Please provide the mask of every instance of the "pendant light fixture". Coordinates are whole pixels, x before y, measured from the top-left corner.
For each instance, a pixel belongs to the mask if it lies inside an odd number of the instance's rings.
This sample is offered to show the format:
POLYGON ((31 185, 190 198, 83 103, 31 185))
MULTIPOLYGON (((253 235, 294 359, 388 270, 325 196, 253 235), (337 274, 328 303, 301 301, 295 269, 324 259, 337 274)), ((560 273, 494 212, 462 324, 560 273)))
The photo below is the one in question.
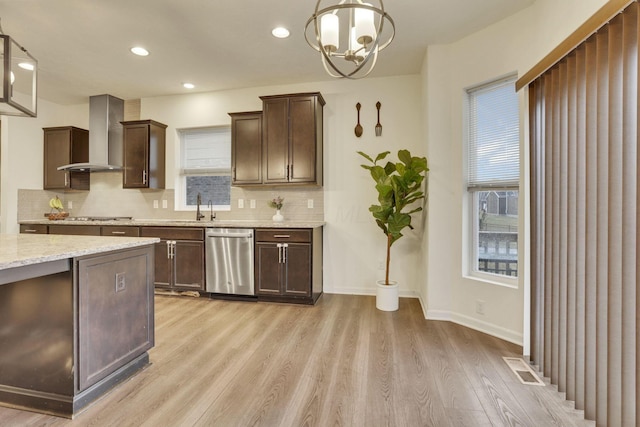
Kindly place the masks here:
POLYGON ((2 62, 0 66, 1 79, 0 98, 0 115, 37 117, 37 60, 13 39, 9 36, 4 34, 0 25, 0 58, 2 62))
POLYGON ((382 0, 377 0, 379 7, 357 0, 342 0, 337 4, 325 7, 321 4, 323 0, 318 0, 316 5, 315 12, 309 19, 305 26, 305 37, 308 44, 321 54, 323 65, 328 74, 334 77, 341 77, 354 79, 367 76, 373 69, 377 60, 378 53, 389 45, 395 36, 395 24, 391 17, 385 12, 382 0))

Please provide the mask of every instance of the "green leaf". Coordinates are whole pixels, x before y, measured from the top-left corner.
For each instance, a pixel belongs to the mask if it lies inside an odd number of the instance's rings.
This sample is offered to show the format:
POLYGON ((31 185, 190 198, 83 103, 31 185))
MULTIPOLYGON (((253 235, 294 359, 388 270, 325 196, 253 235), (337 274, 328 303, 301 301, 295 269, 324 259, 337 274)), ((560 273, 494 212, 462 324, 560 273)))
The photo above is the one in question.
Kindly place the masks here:
POLYGON ((372 163, 374 163, 373 159, 368 155, 365 153, 361 151, 357 151, 357 153, 368 160, 372 163))
POLYGON ((399 150, 398 152, 398 156, 399 160, 403 162, 406 165, 410 165, 412 161, 411 153, 407 150, 399 150))
POLYGON ((383 159, 386 158, 387 155, 390 154, 390 151, 386 151, 377 155, 377 156, 374 163, 377 163, 378 161, 383 159))

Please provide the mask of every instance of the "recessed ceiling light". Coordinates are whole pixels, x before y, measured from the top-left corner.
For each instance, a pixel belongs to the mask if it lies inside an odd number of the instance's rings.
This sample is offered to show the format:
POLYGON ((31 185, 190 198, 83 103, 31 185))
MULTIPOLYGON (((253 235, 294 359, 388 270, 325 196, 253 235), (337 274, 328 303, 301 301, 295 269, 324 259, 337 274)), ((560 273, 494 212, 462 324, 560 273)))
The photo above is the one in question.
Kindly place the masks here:
POLYGON ((191 89, 195 88, 195 85, 191 83, 185 82, 184 84, 183 82, 183 87, 187 89, 191 89))
POLYGON ((23 63, 19 63, 18 66, 26 70, 33 71, 35 67, 34 66, 32 63, 22 62, 23 63))
POLYGON ((132 53, 133 53, 139 56, 148 56, 149 54, 149 53, 145 48, 141 47, 137 46, 139 47, 133 47, 130 49, 132 53))
POLYGON ((283 27, 277 27, 272 30, 272 35, 277 38, 287 38, 290 34, 289 30, 283 27))

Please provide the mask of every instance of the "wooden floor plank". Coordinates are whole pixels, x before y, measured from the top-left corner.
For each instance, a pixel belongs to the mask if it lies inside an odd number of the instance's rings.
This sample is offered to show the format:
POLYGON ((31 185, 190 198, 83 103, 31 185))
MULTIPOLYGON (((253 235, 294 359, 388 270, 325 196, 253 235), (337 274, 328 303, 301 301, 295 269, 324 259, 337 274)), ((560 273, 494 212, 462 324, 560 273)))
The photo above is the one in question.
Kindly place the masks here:
POLYGON ((536 387, 519 384, 501 356, 520 356, 520 347, 452 323, 425 320, 418 299, 401 299, 399 311, 390 313, 377 311, 374 297, 346 295, 324 295, 315 306, 306 306, 213 300, 202 298, 156 296, 156 346, 150 352, 151 365, 106 395, 73 420, 0 407, 0 426, 16 427, 119 426, 389 426, 525 426, 558 425, 585 427, 594 425, 581 419, 582 413, 571 408, 553 387, 536 387))

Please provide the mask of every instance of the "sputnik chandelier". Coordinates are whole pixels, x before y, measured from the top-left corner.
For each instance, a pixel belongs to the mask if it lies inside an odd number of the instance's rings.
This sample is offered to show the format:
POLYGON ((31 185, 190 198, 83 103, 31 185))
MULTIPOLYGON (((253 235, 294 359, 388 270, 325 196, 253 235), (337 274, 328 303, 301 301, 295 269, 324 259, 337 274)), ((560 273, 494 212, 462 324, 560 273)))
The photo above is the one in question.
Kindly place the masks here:
POLYGON ((312 48, 321 53, 322 63, 328 74, 337 78, 341 77, 355 79, 367 76, 373 69, 377 61, 378 53, 389 45, 395 36, 395 24, 391 17, 385 12, 382 0, 378 0, 379 8, 361 0, 342 0, 337 4, 325 7, 321 7, 322 0, 318 0, 314 14, 310 17, 305 26, 305 37, 307 42, 312 48))

